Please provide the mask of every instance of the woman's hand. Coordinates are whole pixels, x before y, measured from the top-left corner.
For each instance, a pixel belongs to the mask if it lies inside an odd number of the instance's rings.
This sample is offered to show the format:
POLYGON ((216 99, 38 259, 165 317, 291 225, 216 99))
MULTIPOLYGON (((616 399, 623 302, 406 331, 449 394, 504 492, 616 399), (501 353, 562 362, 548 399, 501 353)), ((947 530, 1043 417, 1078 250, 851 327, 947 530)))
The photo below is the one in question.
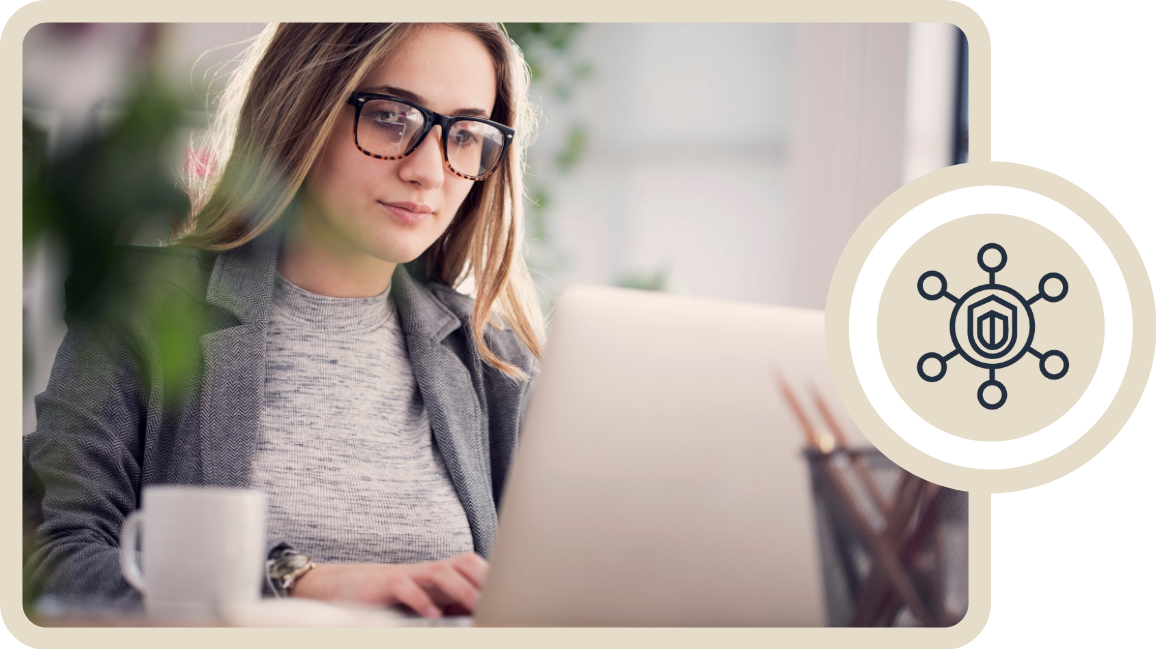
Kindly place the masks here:
POLYGON ((360 564, 320 563, 300 577, 290 590, 290 596, 332 601, 355 602, 362 604, 388 606, 402 603, 424 617, 440 617, 446 613, 472 613, 489 568, 488 562, 478 554, 470 552, 435 562, 411 564, 360 564))

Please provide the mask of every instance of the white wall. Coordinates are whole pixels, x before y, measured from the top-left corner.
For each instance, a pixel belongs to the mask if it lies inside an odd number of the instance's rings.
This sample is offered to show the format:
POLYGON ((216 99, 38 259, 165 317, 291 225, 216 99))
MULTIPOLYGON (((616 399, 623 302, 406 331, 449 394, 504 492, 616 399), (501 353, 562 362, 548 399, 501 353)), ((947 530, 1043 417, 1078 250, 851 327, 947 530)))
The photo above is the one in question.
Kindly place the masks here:
POLYGON ((903 177, 904 184, 930 172, 952 164, 954 151, 954 125, 956 117, 957 87, 956 73, 959 31, 954 25, 943 23, 919 23, 910 26, 908 61, 904 166, 903 177))
POLYGON ((791 93, 792 121, 790 152, 790 233, 782 251, 789 258, 789 304, 817 308, 825 306, 827 289, 840 253, 856 228, 873 207, 902 184, 905 129, 908 24, 811 24, 798 26, 791 93))
POLYGON ((550 120, 532 155, 550 156, 570 120, 584 120, 591 135, 591 150, 577 170, 554 181, 553 238, 566 258, 562 268, 547 268, 545 282, 560 288, 575 282, 614 283, 633 271, 666 270, 669 291, 702 296, 823 308, 831 274, 844 245, 869 211, 911 177, 949 164, 954 88, 954 36, 949 26, 892 24, 601 24, 590 26, 582 35, 578 53, 592 61, 597 75, 570 106, 557 107, 547 97, 543 105, 550 120))
POLYGON ((787 85, 793 38, 791 25, 719 24, 599 24, 588 26, 577 49, 594 65, 596 78, 578 94, 573 107, 555 116, 543 134, 534 155, 549 156, 557 137, 573 114, 586 123, 592 140, 588 155, 572 174, 559 179, 554 189, 556 236, 570 264, 563 270, 552 272, 550 278, 560 287, 576 282, 614 283, 626 273, 666 268, 670 291, 767 302, 781 301, 784 296, 782 256, 772 253, 785 241, 784 150, 788 136, 787 85))

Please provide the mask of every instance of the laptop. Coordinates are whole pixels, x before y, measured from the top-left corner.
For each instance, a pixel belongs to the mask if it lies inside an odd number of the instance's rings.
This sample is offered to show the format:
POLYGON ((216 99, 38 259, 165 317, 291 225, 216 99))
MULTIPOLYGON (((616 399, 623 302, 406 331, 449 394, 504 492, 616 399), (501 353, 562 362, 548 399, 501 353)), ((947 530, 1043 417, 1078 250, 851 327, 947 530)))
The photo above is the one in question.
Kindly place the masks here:
MULTIPOLYGON (((559 297, 542 366, 524 418, 519 451, 506 489, 487 582, 473 620, 475 626, 819 626, 825 625, 819 543, 802 431, 777 386, 780 375, 802 392, 819 391, 834 408, 839 404, 826 362, 822 311, 728 302, 610 287, 574 287, 559 297)), ((855 430, 845 412, 834 413, 847 431, 855 430)), ((464 624, 451 618, 438 624, 464 624)))

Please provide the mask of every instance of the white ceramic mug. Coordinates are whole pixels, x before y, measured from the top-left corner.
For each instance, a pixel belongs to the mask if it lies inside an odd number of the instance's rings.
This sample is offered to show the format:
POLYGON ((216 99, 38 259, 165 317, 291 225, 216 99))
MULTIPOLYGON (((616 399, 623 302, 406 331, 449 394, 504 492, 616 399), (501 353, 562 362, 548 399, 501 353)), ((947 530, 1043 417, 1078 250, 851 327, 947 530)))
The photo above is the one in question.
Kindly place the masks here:
POLYGON ((201 617, 218 615, 227 607, 252 603, 259 599, 265 574, 265 526, 266 498, 263 492, 249 490, 187 486, 149 486, 143 490, 142 507, 127 518, 120 535, 120 556, 122 572, 129 583, 142 592, 148 614, 166 617, 201 617), (140 566, 137 561, 138 534, 141 541, 140 566))

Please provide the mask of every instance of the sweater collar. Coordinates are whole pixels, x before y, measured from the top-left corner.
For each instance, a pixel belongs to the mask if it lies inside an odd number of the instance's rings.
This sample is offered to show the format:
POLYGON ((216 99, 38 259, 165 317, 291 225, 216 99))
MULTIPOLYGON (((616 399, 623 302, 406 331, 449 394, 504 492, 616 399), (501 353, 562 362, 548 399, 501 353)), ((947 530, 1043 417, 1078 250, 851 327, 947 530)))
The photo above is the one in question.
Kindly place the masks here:
MULTIPOLYGON (((283 238, 277 228, 271 228, 244 245, 219 253, 214 260, 207 288, 205 300, 208 305, 223 309, 230 313, 243 325, 263 328, 267 326, 269 310, 273 293, 277 259, 283 238)), ((416 280, 402 265, 398 264, 391 279, 391 294, 394 300, 402 330, 408 335, 419 335, 438 342, 463 325, 460 318, 438 300, 426 285, 416 280)))

